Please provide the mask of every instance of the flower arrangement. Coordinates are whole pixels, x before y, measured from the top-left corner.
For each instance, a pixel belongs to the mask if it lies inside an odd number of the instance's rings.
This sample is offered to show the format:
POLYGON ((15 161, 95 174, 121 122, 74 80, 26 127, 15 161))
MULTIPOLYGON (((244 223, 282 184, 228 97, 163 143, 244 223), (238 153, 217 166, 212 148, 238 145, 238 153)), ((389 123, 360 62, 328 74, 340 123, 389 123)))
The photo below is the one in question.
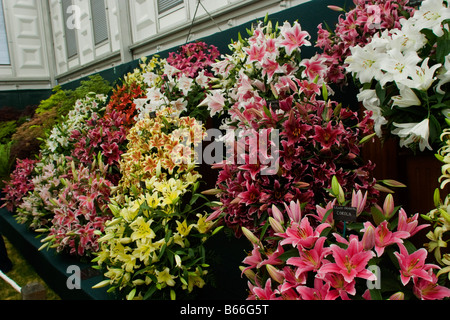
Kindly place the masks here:
POLYGON ((140 188, 140 182, 150 179, 154 176, 159 175, 165 178, 169 177, 178 172, 190 172, 195 175, 198 174, 193 171, 195 153, 191 152, 191 148, 202 141, 206 134, 204 128, 200 122, 193 118, 187 117, 172 117, 174 109, 168 107, 156 112, 154 117, 147 116, 143 119, 138 121, 131 129, 127 137, 128 147, 126 151, 122 156, 120 167, 122 178, 119 183, 120 187, 124 192, 134 186, 140 188))
POLYGON ((409 19, 400 19, 400 26, 374 35, 369 43, 362 45, 357 45, 350 48, 351 54, 344 62, 348 64, 347 71, 352 73, 360 86, 359 99, 367 109, 373 111, 372 117, 376 124, 376 132, 380 137, 393 136, 399 138, 400 146, 422 151, 426 149, 432 150, 434 146, 439 146, 441 130, 447 126, 448 106, 447 88, 449 63, 449 49, 446 44, 449 38, 447 29, 450 16, 450 9, 446 1, 438 0, 425 0, 409 19))
POLYGON ((273 26, 269 20, 249 32, 250 38, 237 41, 230 46, 233 54, 214 64, 213 68, 221 88, 210 91, 202 104, 207 105, 212 115, 224 113, 225 119, 222 129, 241 130, 248 135, 233 142, 237 151, 234 157, 214 166, 220 170, 215 190, 210 191, 217 195, 222 205, 218 207, 213 216, 223 218, 227 226, 232 228, 239 237, 243 226, 259 235, 271 214, 271 207, 284 202, 299 201, 304 204, 306 213, 315 208, 315 204, 328 197, 326 189, 331 187, 331 178, 336 175, 346 191, 355 188, 368 191, 369 198, 379 193, 375 188, 376 181, 370 176, 374 164, 362 162, 360 157, 360 142, 364 136, 372 133, 372 124, 368 116, 361 122, 356 112, 328 99, 328 88, 323 79, 325 68, 317 60, 300 58, 301 47, 308 44, 308 35, 296 21, 293 25, 287 22, 282 26, 273 26), (252 157, 251 147, 260 143, 269 150, 257 150, 265 156, 252 157), (278 149, 268 140, 278 132, 278 149), (268 167, 268 160, 276 165, 268 167))
POLYGON ((88 167, 83 164, 76 167, 75 162, 72 162, 70 172, 67 179, 63 178, 61 180, 62 187, 58 194, 57 198, 51 200, 53 207, 53 217, 50 228, 42 228, 35 231, 48 233, 47 237, 42 240, 43 244, 40 249, 41 250, 46 247, 56 248, 57 252, 61 252, 67 250, 71 255, 88 256, 98 251, 99 247, 97 240, 104 229, 105 222, 111 219, 112 215, 108 208, 110 193, 113 184, 104 177, 107 176, 107 166, 103 166, 103 161, 100 155, 97 160, 88 167))
POLYGON ((201 72, 205 76, 213 77, 213 75, 208 69, 216 60, 220 54, 216 46, 206 44, 205 42, 193 42, 181 46, 178 51, 169 53, 167 60, 168 64, 183 72, 187 76, 191 78, 196 78, 201 72))
POLYGON ((34 230, 46 227, 50 224, 54 214, 54 204, 52 201, 58 194, 62 186, 61 180, 67 173, 66 158, 60 155, 58 158, 55 157, 50 161, 42 159, 36 163, 35 168, 29 181, 33 186, 33 190, 24 195, 22 202, 16 211, 16 221, 21 224, 26 224, 29 229, 34 230))
POLYGON ((61 180, 69 171, 66 157, 71 157, 75 142, 71 137, 72 131, 77 130, 83 130, 88 120, 95 114, 104 110, 104 105, 107 97, 103 95, 97 95, 89 95, 84 99, 77 100, 74 107, 67 115, 64 121, 55 125, 41 145, 39 161, 36 163, 36 167, 29 178, 33 186, 33 192, 24 195, 22 199, 22 203, 17 210, 16 220, 22 224, 27 224, 30 229, 39 229, 48 227, 53 217, 53 204, 51 200, 57 196, 62 187, 61 180))
POLYGON ((70 137, 74 130, 82 130, 88 120, 92 118, 93 114, 105 111, 105 104, 107 99, 107 95, 96 95, 95 93, 86 96, 84 99, 77 100, 73 108, 62 121, 54 126, 48 136, 45 140, 41 149, 41 156, 51 158, 58 154, 69 156, 73 148, 72 143, 75 141, 70 141, 70 137))
POLYGON ((209 70, 212 62, 218 55, 217 49, 213 46, 209 46, 202 42, 182 46, 179 51, 171 54, 168 59, 162 59, 157 62, 154 70, 143 74, 147 88, 146 97, 134 100, 138 112, 137 119, 143 119, 149 114, 162 108, 171 107, 175 116, 188 116, 199 120, 205 122, 209 115, 206 107, 199 103, 206 97, 206 91, 210 89, 213 79, 209 70), (200 51, 203 49, 207 51, 200 51))
POLYGON ((1 199, 6 202, 1 207, 6 207, 8 211, 13 212, 22 202, 23 198, 29 191, 33 191, 34 186, 30 179, 32 173, 36 164, 37 160, 25 159, 16 159, 16 166, 15 170, 11 173, 9 182, 5 182, 5 186, 3 190, 4 196, 5 197, 1 199))
POLYGON ((357 46, 364 46, 371 41, 372 37, 382 31, 400 27, 400 20, 405 17, 407 18, 414 13, 415 9, 408 5, 409 0, 392 1, 388 0, 373 0, 367 1, 355 0, 353 8, 347 12, 342 8, 334 6, 329 6, 330 9, 344 13, 340 15, 336 24, 334 30, 324 29, 322 23, 318 27, 316 47, 320 48, 322 51, 316 55, 316 59, 324 62, 327 66, 327 72, 325 77, 327 82, 341 85, 345 85, 348 81, 344 63, 346 58, 351 55, 351 48, 357 46))
POLYGON ((156 66, 157 61, 157 57, 154 57, 147 62, 148 58, 142 58, 138 68, 124 76, 121 83, 114 88, 107 106, 105 117, 109 117, 110 112, 114 110, 117 112, 124 114, 125 118, 122 122, 122 125, 126 127, 131 127, 136 122, 135 118, 137 114, 134 99, 145 98, 145 92, 147 88, 143 75, 144 73, 153 71, 156 66))
POLYGON ((73 143, 72 158, 80 162, 85 165, 90 165, 100 153, 101 159, 109 168, 108 172, 105 172, 106 178, 116 185, 120 179, 119 166, 120 158, 125 148, 128 129, 124 124, 126 121, 126 115, 115 110, 112 110, 103 117, 95 112, 82 129, 73 130, 69 139, 73 143))
POLYGON ((201 182, 201 176, 195 171, 193 147, 196 143, 194 139, 187 145, 184 140, 199 134, 202 138, 205 130, 195 119, 187 117, 172 117, 174 111, 170 107, 156 111, 154 118, 148 116, 138 121, 130 131, 128 137, 128 150, 123 155, 120 167, 122 178, 111 199, 109 207, 115 218, 107 223, 103 235, 100 239, 101 249, 94 260, 99 266, 104 268, 106 280, 94 287, 108 286, 120 296, 129 299, 174 299, 192 292, 194 287, 204 287, 208 266, 204 243, 214 232, 214 223, 206 221, 208 214, 200 211, 202 207, 208 204, 205 197, 197 192, 201 182), (191 151, 183 155, 178 151, 180 146, 191 151), (203 204, 197 204, 201 199, 205 200, 203 204))
POLYGON ((253 250, 243 261, 242 271, 249 280, 249 299, 348 300, 352 299, 385 300, 421 299, 426 300, 441 299, 450 297, 450 289, 438 284, 434 270, 439 266, 426 263, 427 252, 424 248, 416 249, 412 241, 415 234, 429 225, 419 225, 418 213, 409 218, 403 209, 395 208, 391 193, 386 198, 382 208, 376 203, 369 212, 363 210, 366 199, 353 191, 351 203, 345 200, 345 194, 335 179, 332 192, 337 198, 322 207, 318 205, 315 214, 303 214, 300 202, 292 202, 279 209, 276 205, 272 207, 273 216, 268 219, 275 235, 273 246, 264 245, 254 234, 244 228, 244 233, 253 245, 253 250), (355 207, 354 214, 357 222, 349 222, 343 232, 336 229, 335 205, 355 207))

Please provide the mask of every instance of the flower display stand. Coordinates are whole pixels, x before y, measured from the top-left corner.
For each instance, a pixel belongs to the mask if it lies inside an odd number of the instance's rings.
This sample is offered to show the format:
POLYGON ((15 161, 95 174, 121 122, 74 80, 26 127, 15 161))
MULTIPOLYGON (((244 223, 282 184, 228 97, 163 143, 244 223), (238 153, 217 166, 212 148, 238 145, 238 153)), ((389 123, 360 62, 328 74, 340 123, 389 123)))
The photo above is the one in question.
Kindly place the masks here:
POLYGON ((78 259, 62 254, 57 254, 53 249, 38 251, 41 244, 40 239, 36 238, 36 234, 27 229, 25 225, 18 224, 11 213, 3 208, 0 211, 0 232, 11 241, 14 246, 19 250, 24 257, 32 266, 43 280, 64 300, 106 300, 111 298, 106 291, 108 288, 92 289, 92 287, 103 279, 102 275, 91 268, 90 264, 82 262, 78 259), (68 285, 69 279, 74 273, 68 268, 71 266, 77 266, 80 270, 80 280, 81 288, 70 289, 68 285))

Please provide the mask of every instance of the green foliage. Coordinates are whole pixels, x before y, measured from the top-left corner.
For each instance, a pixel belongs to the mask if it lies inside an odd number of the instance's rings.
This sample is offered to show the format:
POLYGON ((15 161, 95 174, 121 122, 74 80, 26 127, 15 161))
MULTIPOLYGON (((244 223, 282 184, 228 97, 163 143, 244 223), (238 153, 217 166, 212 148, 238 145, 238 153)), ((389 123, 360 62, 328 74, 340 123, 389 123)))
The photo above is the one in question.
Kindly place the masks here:
POLYGON ((9 176, 10 172, 13 162, 11 157, 10 154, 12 143, 12 141, 8 141, 10 142, 4 144, 0 144, 0 187, 4 186, 3 180, 7 180, 9 176))
POLYGON ((8 143, 11 139, 12 136, 16 130, 17 126, 17 122, 15 121, 6 121, 0 123, 0 144, 4 144, 8 143))
POLYGON ((99 74, 89 76, 89 80, 84 80, 80 82, 80 86, 73 90, 63 90, 60 85, 54 87, 52 95, 47 99, 42 101, 36 111, 37 114, 41 114, 49 111, 54 108, 56 108, 60 117, 66 115, 71 110, 78 99, 83 99, 88 93, 94 92, 97 94, 103 94, 107 95, 112 89, 109 82, 101 77, 99 74))
MULTIPOLYGON (((90 75, 88 80, 81 81, 80 86, 73 90, 65 90, 60 86, 54 87, 52 95, 47 99, 41 101, 33 116, 29 119, 15 128, 15 132, 11 132, 13 143, 11 153, 11 158, 29 158, 39 153, 41 141, 54 126, 62 121, 69 111, 73 109, 75 102, 79 99, 83 99, 88 94, 93 92, 97 94, 103 94, 107 95, 112 89, 109 83, 99 75, 90 75)), ((0 126, 0 143, 2 143, 2 129, 0 126)))

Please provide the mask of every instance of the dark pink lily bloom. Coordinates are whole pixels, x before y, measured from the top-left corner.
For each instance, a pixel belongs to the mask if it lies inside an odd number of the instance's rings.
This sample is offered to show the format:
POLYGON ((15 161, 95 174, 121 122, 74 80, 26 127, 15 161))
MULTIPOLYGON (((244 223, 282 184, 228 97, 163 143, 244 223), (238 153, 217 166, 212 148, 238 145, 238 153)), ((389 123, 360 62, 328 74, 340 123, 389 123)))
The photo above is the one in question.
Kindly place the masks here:
POLYGON ((438 268, 437 266, 429 264, 424 264, 427 256, 427 251, 425 248, 421 248, 411 254, 409 254, 406 248, 403 244, 399 244, 400 252, 395 252, 394 254, 397 258, 399 262, 400 268, 400 277, 403 285, 407 285, 412 277, 417 278, 421 278, 427 281, 432 281, 433 279, 431 275, 427 271, 431 268, 438 268))
POLYGON ((432 279, 430 282, 422 278, 413 278, 414 286, 413 291, 415 295, 419 298, 423 300, 440 300, 445 298, 450 297, 450 289, 446 287, 441 286, 437 284, 437 280, 438 280, 436 276, 433 272, 431 268, 428 271, 428 272, 432 279))
POLYGON ((402 207, 399 212, 399 217, 397 230, 400 231, 404 231, 408 232, 411 237, 419 231, 431 225, 428 224, 423 224, 419 226, 418 225, 418 213, 417 213, 412 217, 408 218, 404 209, 402 207))
POLYGON ((366 269, 368 263, 375 255, 373 251, 365 251, 359 241, 357 237, 351 237, 348 246, 345 250, 334 244, 330 246, 335 263, 331 263, 325 264, 319 269, 318 273, 323 277, 328 273, 336 273, 341 274, 346 282, 350 283, 357 277, 373 281, 376 280, 376 276, 370 271, 366 269))
POLYGON ((336 290, 330 290, 332 286, 328 283, 324 283, 323 279, 316 278, 314 281, 314 288, 304 287, 306 286, 301 286, 297 287, 297 290, 301 296, 303 300, 334 300, 339 297, 339 292, 336 290))

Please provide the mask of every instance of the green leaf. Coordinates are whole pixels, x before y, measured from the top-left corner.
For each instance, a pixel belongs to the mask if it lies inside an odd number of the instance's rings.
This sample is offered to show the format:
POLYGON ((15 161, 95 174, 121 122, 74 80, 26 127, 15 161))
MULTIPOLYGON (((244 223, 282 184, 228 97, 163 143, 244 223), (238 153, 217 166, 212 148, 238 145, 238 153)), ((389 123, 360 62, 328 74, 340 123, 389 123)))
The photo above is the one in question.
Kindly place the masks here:
POLYGON ((450 33, 444 28, 441 29, 444 31, 444 35, 440 37, 437 38, 436 57, 436 59, 439 63, 444 64, 445 62, 445 57, 449 54, 450 50, 450 33))
POLYGON ((272 118, 271 114, 269 109, 264 105, 263 107, 264 113, 265 113, 267 117, 272 118))
POLYGON ((371 213, 375 223, 378 225, 382 223, 386 218, 380 210, 379 210, 375 207, 371 207, 371 213))
POLYGON ((382 298, 381 291, 378 289, 370 289, 370 292, 371 300, 382 300, 382 298))
POLYGON ((333 209, 329 209, 324 216, 323 220, 322 218, 322 223, 326 223, 325 222, 330 214, 333 212, 333 209))
POLYGON ((284 252, 284 253, 277 257, 282 261, 286 261, 290 258, 293 257, 297 257, 299 256, 299 252, 298 249, 294 248, 289 250, 284 252))
POLYGON ((157 289, 155 284, 151 285, 149 289, 145 294, 143 298, 145 300, 149 300, 156 290, 157 289))
POLYGON ((224 226, 220 226, 216 228, 212 233, 212 235, 214 235, 224 228, 224 226))

